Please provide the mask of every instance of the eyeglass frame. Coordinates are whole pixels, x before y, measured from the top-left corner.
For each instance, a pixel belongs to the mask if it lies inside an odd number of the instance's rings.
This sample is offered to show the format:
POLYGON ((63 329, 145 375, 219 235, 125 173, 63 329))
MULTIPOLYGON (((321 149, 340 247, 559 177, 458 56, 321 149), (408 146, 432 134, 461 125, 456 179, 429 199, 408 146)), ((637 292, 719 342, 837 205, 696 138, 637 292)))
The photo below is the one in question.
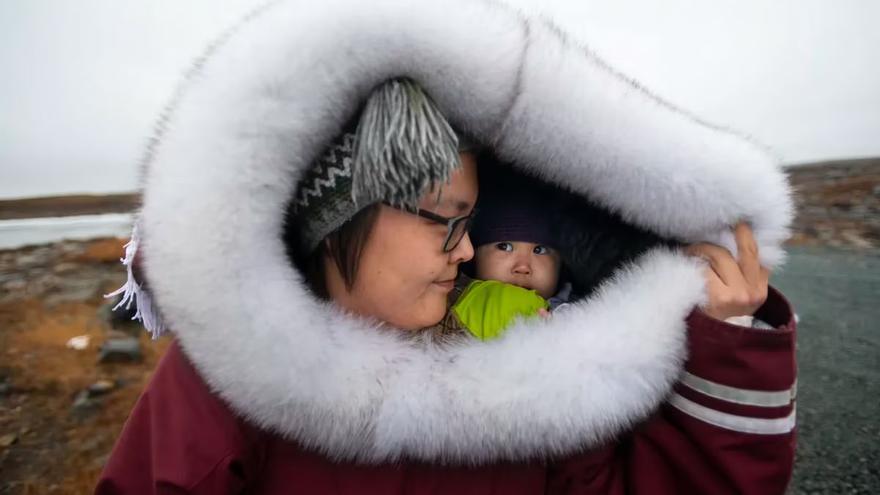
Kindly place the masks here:
POLYGON ((447 232, 442 247, 443 253, 449 253, 457 247, 465 236, 469 232, 471 223, 477 213, 477 208, 472 209, 468 214, 451 217, 445 217, 430 211, 419 208, 413 211, 404 207, 391 204, 389 201, 382 201, 383 204, 392 208, 424 218, 447 227, 447 232), (452 246, 448 246, 451 239, 457 223, 462 221, 466 222, 463 233, 456 243, 452 246))

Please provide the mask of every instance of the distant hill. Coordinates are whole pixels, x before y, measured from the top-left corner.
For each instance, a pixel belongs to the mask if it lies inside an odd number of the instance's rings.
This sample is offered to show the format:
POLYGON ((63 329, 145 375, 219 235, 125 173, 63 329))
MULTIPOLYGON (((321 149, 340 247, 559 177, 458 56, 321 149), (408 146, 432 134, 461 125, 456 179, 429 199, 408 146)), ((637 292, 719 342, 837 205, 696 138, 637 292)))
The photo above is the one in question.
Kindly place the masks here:
POLYGON ((788 174, 795 191, 796 213, 791 244, 833 246, 866 249, 880 248, 880 158, 831 161, 787 167, 788 174))
POLYGON ((133 211, 138 207, 140 200, 140 194, 126 193, 124 194, 55 196, 9 200, 0 200, 0 220, 88 215, 111 213, 125 213, 133 211))

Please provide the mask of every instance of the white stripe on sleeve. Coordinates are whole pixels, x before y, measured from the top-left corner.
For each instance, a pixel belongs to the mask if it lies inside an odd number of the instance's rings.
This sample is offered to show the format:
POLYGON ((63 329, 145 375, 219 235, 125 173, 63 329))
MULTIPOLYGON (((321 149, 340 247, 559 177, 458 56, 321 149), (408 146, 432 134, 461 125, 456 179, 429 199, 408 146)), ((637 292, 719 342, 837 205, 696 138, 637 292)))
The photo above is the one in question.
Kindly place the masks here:
POLYGON ((796 409, 793 407, 791 412, 786 417, 770 419, 741 416, 717 411, 696 403, 676 393, 670 399, 670 404, 684 413, 701 421, 729 430, 745 433, 764 435, 786 434, 792 431, 796 423, 796 409))
POLYGON ((792 403, 796 396, 797 382, 789 389, 777 391, 762 391, 737 388, 710 381, 684 371, 680 381, 689 388, 708 396, 718 399, 738 404, 762 407, 777 407, 786 406, 792 403))

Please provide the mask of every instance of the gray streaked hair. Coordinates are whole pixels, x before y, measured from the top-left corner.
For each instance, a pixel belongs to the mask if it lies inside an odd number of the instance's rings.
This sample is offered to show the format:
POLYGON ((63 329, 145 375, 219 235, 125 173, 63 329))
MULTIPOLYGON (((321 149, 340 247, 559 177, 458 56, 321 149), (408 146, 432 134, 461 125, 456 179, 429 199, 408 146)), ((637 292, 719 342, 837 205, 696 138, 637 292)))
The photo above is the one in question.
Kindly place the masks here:
POLYGON ((377 199, 387 201, 393 205, 416 208, 421 196, 435 184, 448 183, 452 172, 460 166, 460 139, 434 102, 414 81, 404 78, 388 80, 372 91, 365 105, 356 130, 352 168, 352 198, 355 203, 364 205, 377 199))

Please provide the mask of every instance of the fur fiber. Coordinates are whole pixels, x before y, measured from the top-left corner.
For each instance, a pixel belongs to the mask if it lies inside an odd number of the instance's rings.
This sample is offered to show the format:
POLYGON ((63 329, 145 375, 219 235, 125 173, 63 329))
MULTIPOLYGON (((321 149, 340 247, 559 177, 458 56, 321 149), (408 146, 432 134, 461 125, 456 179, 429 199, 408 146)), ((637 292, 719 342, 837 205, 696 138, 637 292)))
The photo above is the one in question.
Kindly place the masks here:
POLYGON ((495 148, 516 166, 591 198, 633 223, 661 235, 688 241, 709 240, 733 247, 721 232, 740 218, 752 222, 765 265, 778 266, 791 215, 791 202, 784 174, 767 152, 739 136, 703 123, 649 94, 563 35, 546 20, 528 17, 499 3, 479 1, 330 0, 323 2, 277 2, 248 17, 200 57, 163 118, 148 154, 141 219, 145 273, 162 315, 206 381, 238 413, 254 423, 338 459, 375 463, 406 458, 432 462, 473 463, 546 458, 593 446, 624 431, 656 409, 678 377, 685 355, 685 315, 705 298, 700 264, 668 249, 655 249, 622 269, 590 297, 545 321, 520 322, 500 340, 445 348, 415 345, 375 322, 347 315, 312 298, 287 258, 281 237, 284 210, 307 166, 342 129, 373 86, 392 77, 408 76, 422 84, 457 129, 495 148))

